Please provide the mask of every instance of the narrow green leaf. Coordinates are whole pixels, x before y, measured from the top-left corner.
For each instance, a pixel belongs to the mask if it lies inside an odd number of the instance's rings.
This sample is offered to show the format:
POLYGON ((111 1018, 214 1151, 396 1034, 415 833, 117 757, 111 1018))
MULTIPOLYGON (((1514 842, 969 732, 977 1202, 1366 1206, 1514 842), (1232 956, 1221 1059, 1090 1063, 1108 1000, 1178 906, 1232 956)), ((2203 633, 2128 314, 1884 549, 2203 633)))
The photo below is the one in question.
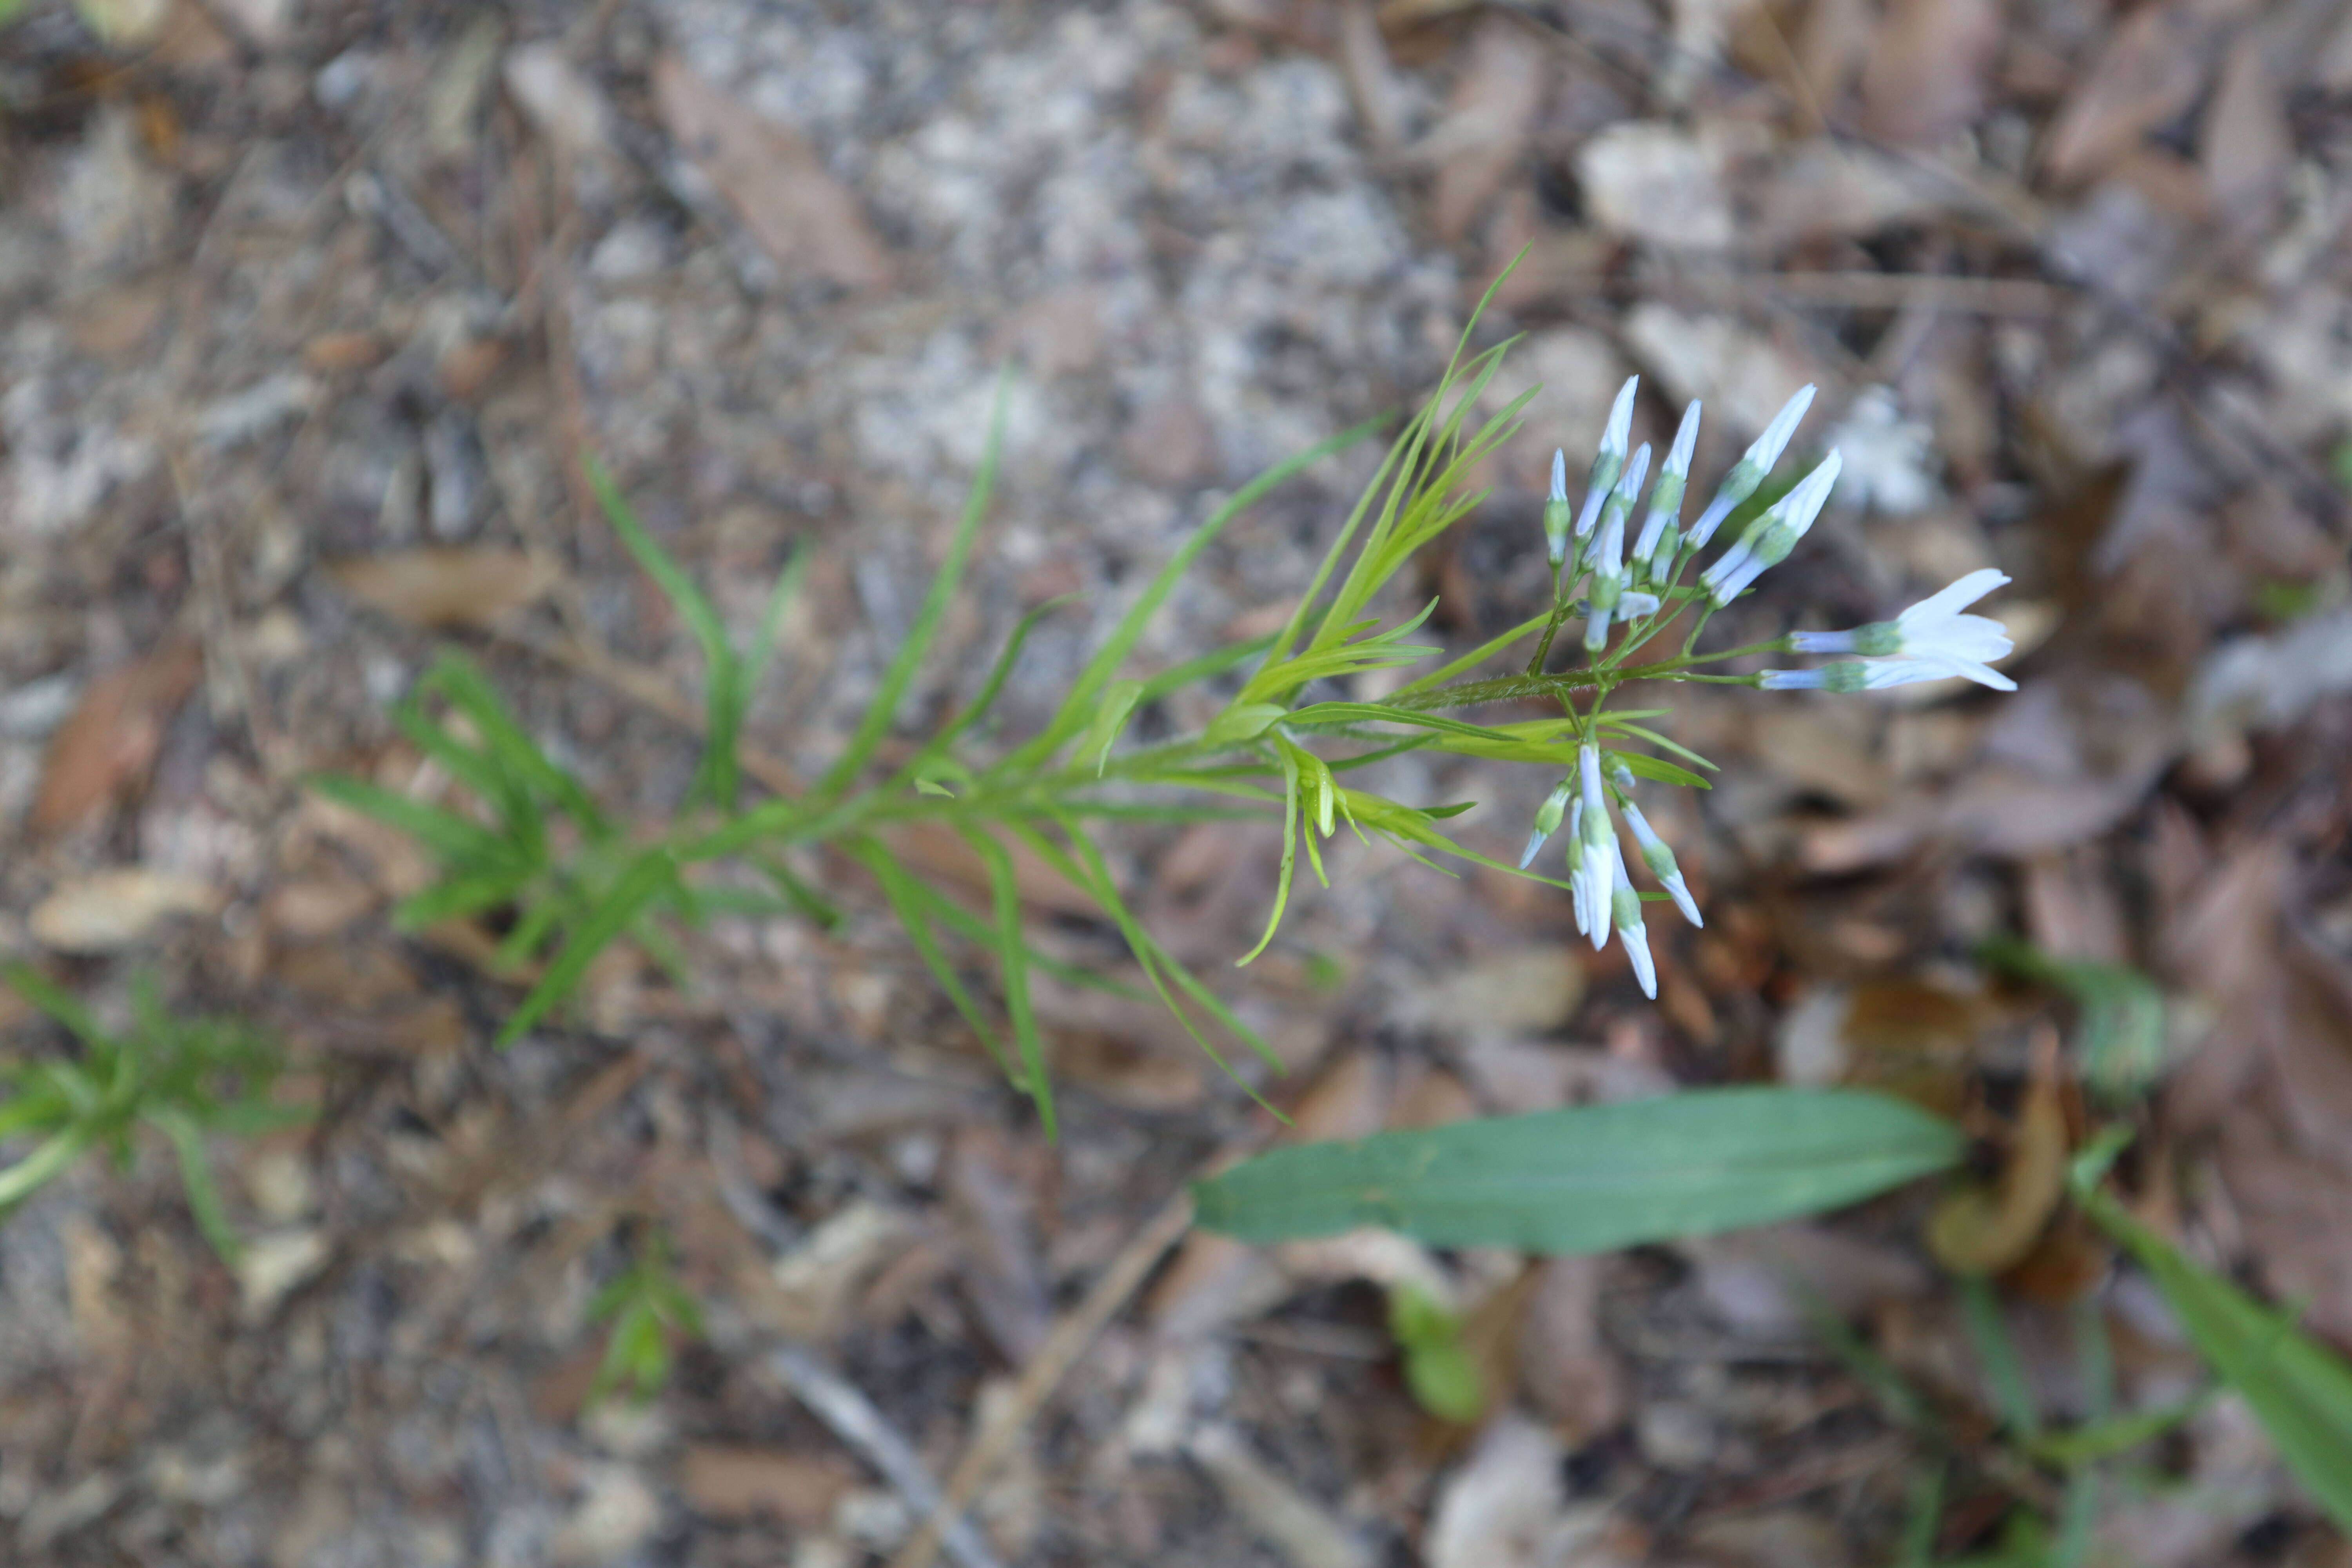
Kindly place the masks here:
POLYGON ((1719 771, 1717 765, 1691 749, 1652 729, 1627 721, 1635 715, 1604 714, 1599 722, 1611 725, 1682 757, 1697 766, 1711 771, 1719 771))
POLYGON ((1275 1151, 1194 1185, 1198 1223, 1246 1241, 1265 1242, 1332 1235, 1361 1226, 1383 1226, 1440 1247, 1493 1246, 1550 1254, 1585 1253, 1770 1223, 1841 1206, 1956 1163, 1966 1142, 1953 1126, 1903 1101, 1864 1091, 1738 1088, 1692 1090, 1659 1099, 1472 1121, 1275 1151))
POLYGON ((1019 766, 1030 766, 1050 755, 1080 731, 1093 711, 1097 696, 1118 670, 1151 617, 1197 557, 1232 521, 1277 486, 1324 458, 1355 444, 1377 426, 1376 419, 1352 427, 1272 468, 1245 485, 1218 509, 1178 549, 1121 618, 1087 665, 1045 730, 1016 751, 1008 762, 1019 766))
POLYGON ((572 991, 603 950, 631 926, 640 913, 677 879, 677 862, 668 849, 656 847, 640 856, 622 874, 593 913, 583 921, 499 1034, 496 1043, 500 1048, 510 1044, 572 991))
POLYGON ((29 964, 16 961, 0 966, 0 979, 24 1000, 56 1020, 94 1051, 110 1055, 120 1050, 120 1045, 102 1030, 79 998, 63 989, 29 964))
POLYGON ((1110 750, 1143 695, 1142 681, 1124 679, 1110 685, 1079 748, 1081 757, 1091 755, 1095 760, 1095 771, 1098 778, 1107 765, 1110 750))
POLYGON ((816 793, 823 800, 836 796, 853 782, 886 734, 953 597, 988 506, 1000 463, 1011 368, 1009 363, 999 377, 984 452, 947 554, 934 576, 912 625, 903 638, 847 745, 820 782, 816 793))
POLYGON ((1612 750, 1606 753, 1611 761, 1622 763, 1635 776, 1690 788, 1709 789, 1713 786, 1706 778, 1673 763, 1643 753, 1612 750))
POLYGON ((604 814, 580 782, 549 758, 514 718, 488 679, 471 663, 454 654, 444 654, 420 689, 438 691, 473 723, 498 765, 521 785, 550 797, 590 834, 602 837, 609 828, 604 814))
POLYGON ((234 1267, 242 1254, 242 1242, 228 1218, 204 1148, 202 1130, 189 1115, 173 1108, 150 1112, 148 1120, 165 1134, 174 1150, 190 1210, 200 1230, 223 1262, 234 1267))
POLYGON ((453 869, 487 869, 515 865, 517 858, 509 844, 482 826, 446 810, 357 779, 332 774, 313 776, 310 785, 327 799, 373 817, 415 837, 453 869))
POLYGON ((0 1172, 0 1215, 64 1171, 91 1142, 90 1133, 79 1124, 58 1132, 17 1163, 0 1172))
POLYGON ((1248 964, 1265 951, 1277 931, 1286 906, 1294 874, 1302 803, 1303 780, 1291 747, 1277 748, 1276 756, 1284 779, 1282 840, 1276 885, 1265 928, 1255 945, 1236 961, 1237 966, 1248 964))
MULTIPOLYGON (((1055 820, 1069 841, 1069 854, 1043 834, 1018 823, 1012 829, 1033 846, 1055 870, 1088 891, 1111 917, 1160 1000, 1218 1068, 1241 1082, 1219 1050, 1168 991, 1171 983, 1276 1072, 1287 1072, 1287 1066, 1257 1032, 1242 1020, 1144 928, 1127 907, 1100 853, 1074 819, 1058 812, 1055 820)), ((1253 1099, 1281 1120, 1287 1121, 1254 1089, 1243 1085, 1253 1099)))
POLYGON ((2200 1351, 2246 1400, 2286 1461, 2340 1528, 2352 1531, 2352 1364, 2297 1329, 2289 1319, 2254 1300, 2232 1284, 2200 1267, 2137 1221, 2102 1191, 2081 1194, 2091 1215, 2133 1254, 2165 1295, 2200 1351))
POLYGON ((1024 1068, 1024 1088, 1038 1108, 1043 1129, 1049 1142, 1056 1137, 1055 1111, 1045 1065, 1042 1037, 1035 1023, 1026 973, 1027 948, 1024 937, 1017 879, 1010 856, 995 837, 984 830, 966 826, 961 834, 982 858, 989 872, 995 924, 995 944, 1008 1012, 1024 1068))
POLYGON ((877 840, 862 836, 844 841, 841 847, 867 868, 934 980, 1001 1069, 1012 1077, 1012 1066, 995 1032, 939 945, 924 895, 929 890, 877 840))
POLYGON ((1049 599, 1024 616, 1014 627, 973 700, 923 747, 924 757, 944 753, 950 743, 986 714, 997 698, 1034 626, 1046 616, 1077 600, 1081 595, 1074 594, 1049 599))
POLYGON ((1970 1274, 1960 1278, 1964 1325, 1992 1397, 1992 1405, 2013 1436, 2029 1443, 2041 1436, 2041 1417, 2020 1357, 1990 1281, 1981 1274, 1970 1274))

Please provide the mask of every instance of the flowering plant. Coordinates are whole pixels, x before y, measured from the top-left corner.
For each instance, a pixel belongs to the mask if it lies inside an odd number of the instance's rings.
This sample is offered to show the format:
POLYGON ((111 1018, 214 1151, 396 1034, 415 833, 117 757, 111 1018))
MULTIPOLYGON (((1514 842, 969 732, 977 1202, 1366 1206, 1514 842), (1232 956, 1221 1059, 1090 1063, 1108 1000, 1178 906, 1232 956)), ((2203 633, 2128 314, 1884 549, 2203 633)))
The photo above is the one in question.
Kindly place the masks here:
POLYGON ((1700 914, 1673 854, 1633 801, 1634 781, 1703 786, 1706 761, 1646 724, 1665 710, 1611 709, 1617 689, 1642 679, 1857 689, 1956 672, 2005 686, 1984 664, 2009 647, 1993 624, 1957 611, 2002 578, 1979 573, 1888 624, 1695 652, 1709 617, 1788 554, 1820 513, 1839 469, 1834 452, 1783 494, 1769 491, 1771 472, 1813 395, 1802 391, 1748 449, 1685 532, 1681 512, 1700 422, 1696 403, 1685 414, 1629 545, 1651 461, 1648 447, 1628 453, 1636 383, 1617 394, 1580 510, 1570 513, 1563 453, 1542 515, 1554 578, 1550 605, 1523 624, 1372 700, 1350 693, 1351 677, 1420 663, 1439 650, 1410 640, 1435 606, 1389 623, 1377 604, 1414 554, 1482 504, 1472 477, 1517 429, 1533 387, 1475 426, 1470 421, 1510 344, 1467 355, 1468 330, 1433 395, 1397 436, 1282 629, 1141 675, 1126 668, 1147 622, 1225 524, 1276 484, 1370 432, 1347 431, 1247 484, 1207 519, 1119 616, 1040 731, 1013 742, 996 735, 992 709, 1045 605, 1022 621, 976 688, 924 737, 890 741, 973 546, 997 466, 1000 416, 947 555, 847 744, 816 780, 744 803, 738 737, 799 572, 788 565, 745 656, 709 601, 635 518, 616 486, 588 463, 615 530, 702 643, 708 665, 702 763, 667 831, 634 838, 520 727, 470 666, 446 659, 395 715, 441 791, 453 780, 478 798, 453 804, 352 779, 320 780, 323 791, 415 835, 443 863, 445 877, 403 906, 409 922, 488 917, 501 932, 498 960, 533 983, 501 1038, 530 1027, 577 988, 600 950, 625 938, 686 980, 674 930, 714 913, 840 915, 793 862, 811 847, 831 845, 866 872, 960 1015, 1053 1126, 1045 1048, 1028 998, 1032 970, 1117 985, 1041 952, 1024 933, 1017 854, 1094 899, 1150 986, 1213 1057, 1212 1024, 1274 1060, 1263 1040, 1134 919, 1097 833, 1107 822, 1280 813, 1283 845, 1272 910, 1246 964, 1277 934, 1301 847, 1318 881, 1327 876, 1321 847, 1343 823, 1424 863, 1439 853, 1524 876, 1547 836, 1569 817, 1567 879, 1580 926, 1598 946, 1622 934, 1645 993, 1657 991, 1643 904, 1669 899, 1695 924, 1700 914), (1468 806, 1416 805, 1341 782, 1357 769, 1417 748, 1560 771, 1517 868, 1450 838, 1442 823, 1468 806), (898 850, 901 831, 928 820, 970 844, 992 886, 984 914, 932 884, 898 850), (1186 687, 1223 697, 1199 732, 1123 747, 1130 723, 1186 687), (1703 669, 1737 657, 1801 649, 1861 655, 1821 670, 1734 676, 1703 669), (1013 1050, 967 983, 957 942, 992 958, 1013 1050), (1555 716, 1481 724, 1455 712, 1533 699, 1558 708, 1555 716), (1622 814, 1661 893, 1636 893, 1612 824, 1622 814), (1582 663, 1555 670, 1551 650, 1570 622, 1581 623, 1582 663), (1684 579, 1717 531, 1739 521, 1738 539, 1693 583, 1684 579), (1533 650, 1511 675, 1475 672, 1529 640, 1533 650), (767 882, 774 896, 753 895, 719 869, 728 862, 767 882), (1678 653, 1636 657, 1688 620, 1678 653))

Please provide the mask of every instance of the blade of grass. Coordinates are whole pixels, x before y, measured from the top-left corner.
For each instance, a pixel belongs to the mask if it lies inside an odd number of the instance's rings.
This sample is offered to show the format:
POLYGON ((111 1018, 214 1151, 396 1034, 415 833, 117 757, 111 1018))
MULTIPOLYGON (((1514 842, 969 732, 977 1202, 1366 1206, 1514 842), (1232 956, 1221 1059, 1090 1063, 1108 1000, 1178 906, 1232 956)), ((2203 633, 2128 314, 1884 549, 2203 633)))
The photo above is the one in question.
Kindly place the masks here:
POLYGON ((111 1056, 121 1048, 78 998, 29 965, 19 962, 0 965, 0 980, 25 1000, 63 1026, 94 1052, 111 1056))
POLYGON ((1234 519, 1275 488, 1326 457, 1349 447, 1375 429, 1379 421, 1371 420, 1350 428, 1265 471, 1241 489, 1209 517, 1171 556, 1118 622, 1087 665, 1047 727, 1006 760, 1018 767, 1034 766, 1080 731, 1092 714, 1097 695, 1117 673, 1150 620, 1200 553, 1234 519))
POLYGON ((201 1232, 223 1262, 234 1267, 242 1254, 242 1241, 230 1223, 204 1149, 202 1130, 184 1111, 169 1108, 149 1112, 147 1120, 163 1132, 173 1148, 192 1215, 201 1232))
POLYGON ((2341 1529, 2352 1530, 2352 1364, 2297 1329, 2290 1320, 2260 1304, 2227 1280, 2201 1268, 2129 1215, 2112 1197, 2095 1189, 2078 1194, 2091 1215, 2130 1251, 2158 1285, 2200 1352, 2246 1400, 2288 1464, 2341 1529))
POLYGON ((515 858, 508 843, 485 827, 451 812, 363 781, 332 774, 313 776, 310 787, 334 803, 365 814, 417 839, 453 869, 513 865, 515 858))
POLYGON ((677 878, 677 862, 667 848, 656 847, 640 856, 623 873, 593 912, 581 924, 499 1032, 495 1043, 501 1048, 510 1044, 573 990, 600 952, 633 923, 641 911, 677 878))
POLYGON ((1000 1069, 1011 1077, 1013 1069, 996 1034, 939 945, 922 894, 929 890, 877 841, 862 836, 844 842, 842 847, 870 872, 934 980, 1000 1069))
POLYGON ((1034 1016, 1026 970, 1027 950, 1022 929, 1022 916, 1016 874, 1010 855, 990 832, 964 825, 961 834, 981 857, 989 874, 995 921, 995 948, 1005 993, 1007 1010, 1023 1064, 1025 1090, 1037 1107, 1043 1130, 1049 1142, 1056 1138, 1057 1129, 1051 1087, 1046 1076, 1042 1039, 1034 1016))
POLYGON ((583 786, 565 770, 558 766, 521 728, 488 680, 467 661, 453 654, 444 654, 425 685, 438 691, 474 724, 488 752, 499 766, 525 787, 541 792, 564 810, 584 830, 599 837, 610 830, 604 814, 583 786))
POLYGON ((835 798, 854 780, 887 732, 954 595, 990 500, 1001 459, 1011 365, 999 376, 984 451, 947 555, 933 578, 914 621, 896 652, 847 745, 821 780, 815 793, 820 801, 835 798))
POLYGON ((2042 1436, 2040 1415, 2020 1357, 2007 1326, 1994 1288, 1983 1275, 1963 1275, 1959 1280, 1965 1328, 1979 1360, 1994 1407, 2013 1436, 2028 1444, 2042 1436))
POLYGON ((721 806, 731 801, 736 773, 735 731, 744 706, 740 694, 742 672, 723 621, 709 600, 643 526, 599 460, 592 453, 582 454, 582 467, 612 526, 637 563, 670 601, 698 642, 704 654, 707 715, 705 750, 695 784, 698 794, 721 806))

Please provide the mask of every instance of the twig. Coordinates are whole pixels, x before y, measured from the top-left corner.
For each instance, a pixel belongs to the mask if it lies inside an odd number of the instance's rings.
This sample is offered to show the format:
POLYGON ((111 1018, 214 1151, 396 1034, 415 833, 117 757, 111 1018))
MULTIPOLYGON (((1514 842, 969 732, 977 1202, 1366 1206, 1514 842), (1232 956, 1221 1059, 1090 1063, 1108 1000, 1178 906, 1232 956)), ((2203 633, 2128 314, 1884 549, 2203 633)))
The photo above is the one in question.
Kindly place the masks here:
MULTIPOLYGON (((769 1352, 769 1364, 798 1399, 897 1490, 913 1512, 935 1517, 941 1505, 940 1491, 911 1445, 891 1426, 861 1391, 796 1346, 782 1345, 769 1352)), ((999 1568, 998 1562, 973 1527, 961 1520, 947 1529, 942 1542, 948 1552, 963 1568, 999 1568)))
POLYGON ((956 1530, 966 1528, 960 1517, 1064 1378, 1152 1271, 1163 1255, 1181 1238, 1192 1220, 1188 1190, 1169 1200, 1116 1257, 1077 1307, 1059 1321, 1023 1370, 1010 1397, 973 1436, 950 1479, 945 1497, 922 1527, 892 1561, 890 1568, 930 1568, 943 1542, 952 1551, 956 1530))

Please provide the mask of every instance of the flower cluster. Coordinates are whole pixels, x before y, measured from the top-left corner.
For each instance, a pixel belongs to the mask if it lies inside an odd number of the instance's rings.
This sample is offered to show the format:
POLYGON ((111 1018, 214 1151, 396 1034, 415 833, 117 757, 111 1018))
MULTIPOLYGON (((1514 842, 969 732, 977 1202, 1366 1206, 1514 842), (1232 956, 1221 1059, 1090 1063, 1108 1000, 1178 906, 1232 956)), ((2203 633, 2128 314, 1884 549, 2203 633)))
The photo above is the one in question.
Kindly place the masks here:
MULTIPOLYGON (((1570 509, 1565 451, 1555 453, 1543 522, 1556 581, 1551 625, 1580 617, 1593 696, 1589 709, 1566 708, 1578 741, 1576 773, 1561 780, 1538 812, 1519 866, 1527 868, 1551 834, 1567 825, 1567 861, 1578 929, 1601 949, 1613 931, 1623 938, 1639 983, 1654 998, 1657 983, 1639 894, 1632 884, 1612 813, 1622 815, 1652 875, 1687 921, 1704 923, 1674 856, 1632 798, 1635 771, 1601 738, 1610 728, 1659 738, 1603 709, 1615 684, 1639 679, 1729 680, 1769 689, 1864 690, 1956 676, 2010 691, 2015 683, 1990 667, 2013 647, 2000 623, 1962 611, 2010 579, 1991 568, 1974 572, 1894 618, 1844 631, 1796 633, 1750 647, 1702 656, 1691 652, 1708 616, 1752 587, 1761 574, 1786 559, 1822 511, 1842 468, 1835 449, 1747 522, 1732 543, 1686 587, 1683 575, 1727 521, 1762 489, 1815 395, 1810 384, 1790 400, 1732 468, 1686 533, 1680 518, 1700 420, 1700 405, 1690 403, 1680 422, 1629 550, 1626 536, 1650 468, 1651 447, 1629 448, 1637 377, 1625 382, 1613 402, 1580 509, 1570 509), (1758 652, 1855 655, 1817 668, 1736 677, 1690 675, 1696 665, 1758 652), (1635 667, 1628 658, 1685 606, 1698 609, 1698 622, 1678 658, 1635 667), (1625 634, 1610 652, 1612 627, 1625 634)), ((1696 782, 1679 769, 1634 757, 1651 776, 1696 782)), ((1549 632, 1528 673, 1541 675, 1549 632)))

